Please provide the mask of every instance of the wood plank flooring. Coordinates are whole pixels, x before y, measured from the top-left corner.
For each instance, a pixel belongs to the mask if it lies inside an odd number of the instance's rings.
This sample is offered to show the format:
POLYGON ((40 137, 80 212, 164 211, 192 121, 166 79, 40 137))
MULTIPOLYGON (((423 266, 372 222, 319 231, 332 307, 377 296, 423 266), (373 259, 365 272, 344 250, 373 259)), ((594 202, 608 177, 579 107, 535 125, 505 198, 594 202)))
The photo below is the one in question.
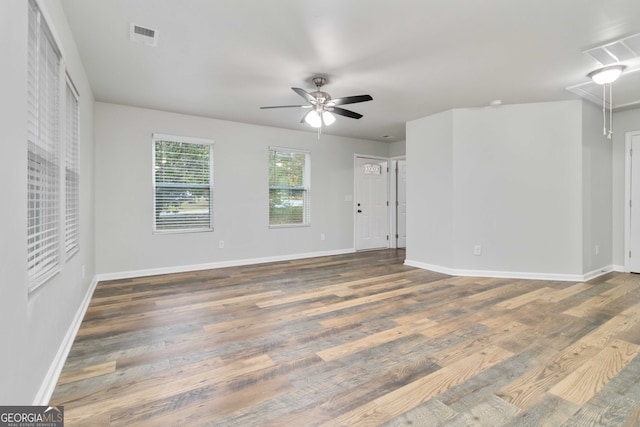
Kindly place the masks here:
POLYGON ((51 404, 65 405, 65 426, 551 426, 640 426, 640 275, 611 273, 587 283, 458 277, 403 266, 404 250, 385 250, 319 258, 105 282, 98 285, 54 393, 51 404))

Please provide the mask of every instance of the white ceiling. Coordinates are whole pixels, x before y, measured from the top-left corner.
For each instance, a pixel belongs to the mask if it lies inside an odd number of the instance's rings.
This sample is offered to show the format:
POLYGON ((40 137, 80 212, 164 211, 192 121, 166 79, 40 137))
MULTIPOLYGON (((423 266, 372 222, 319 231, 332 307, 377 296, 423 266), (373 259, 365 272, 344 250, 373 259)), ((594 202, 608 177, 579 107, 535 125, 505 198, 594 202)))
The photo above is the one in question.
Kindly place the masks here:
MULTIPOLYGON (((329 83, 323 88, 335 98, 370 93, 374 101, 344 106, 365 116, 359 120, 341 117, 323 133, 393 142, 405 138, 405 122, 452 108, 485 106, 497 98, 506 104, 571 99, 579 97, 565 88, 588 83, 586 74, 600 65, 582 51, 640 32, 640 0, 197 0, 61 0, 77 42, 96 100, 234 121, 316 132, 300 122, 303 109, 259 110, 260 106, 299 104, 303 100, 289 88, 299 87, 312 91, 311 77, 318 74, 328 77, 329 83), (159 30, 158 46, 152 47, 128 40, 131 23, 159 30)), ((624 75, 614 93, 633 103, 640 100, 640 79, 623 86, 624 75)))

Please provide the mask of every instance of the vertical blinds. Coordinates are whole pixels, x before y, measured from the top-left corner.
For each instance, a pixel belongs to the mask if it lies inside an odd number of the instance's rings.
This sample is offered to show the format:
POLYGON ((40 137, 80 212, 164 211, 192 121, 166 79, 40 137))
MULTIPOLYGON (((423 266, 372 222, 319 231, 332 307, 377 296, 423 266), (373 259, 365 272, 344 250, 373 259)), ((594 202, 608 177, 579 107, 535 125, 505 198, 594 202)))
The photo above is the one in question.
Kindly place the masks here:
POLYGON ((212 147, 212 141, 194 142, 194 139, 159 135, 154 135, 154 185, 155 231, 159 232, 182 231, 209 231, 213 229, 212 216, 212 178, 213 174, 212 147))
POLYGON ((79 248, 79 183, 80 179, 79 168, 79 102, 71 83, 68 81, 66 87, 66 93, 65 100, 66 110, 65 139, 66 143, 65 148, 65 252, 68 258, 72 256, 79 248))
POLYGON ((59 172, 59 111, 60 55, 51 35, 35 3, 30 0, 29 4, 28 45, 28 112, 28 141, 27 146, 28 162, 27 251, 29 288, 33 289, 45 281, 59 270, 59 172))
POLYGON ((273 226, 284 225, 308 225, 310 221, 310 204, 309 153, 299 151, 276 148, 269 148, 269 224, 273 226))

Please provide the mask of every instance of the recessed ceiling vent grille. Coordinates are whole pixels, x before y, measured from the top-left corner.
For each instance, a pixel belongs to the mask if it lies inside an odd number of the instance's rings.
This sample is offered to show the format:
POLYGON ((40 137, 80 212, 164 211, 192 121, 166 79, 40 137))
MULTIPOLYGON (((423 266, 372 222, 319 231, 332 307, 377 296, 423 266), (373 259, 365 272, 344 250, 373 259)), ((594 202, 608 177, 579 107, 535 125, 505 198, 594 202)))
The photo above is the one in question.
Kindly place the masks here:
POLYGON ((130 26, 130 40, 137 41, 146 45, 152 46, 156 46, 158 39, 159 31, 151 28, 141 26, 131 23, 130 26))
POLYGON ((606 44, 606 45, 590 49, 584 52, 591 57, 604 66, 630 60, 640 56, 640 33, 606 44))

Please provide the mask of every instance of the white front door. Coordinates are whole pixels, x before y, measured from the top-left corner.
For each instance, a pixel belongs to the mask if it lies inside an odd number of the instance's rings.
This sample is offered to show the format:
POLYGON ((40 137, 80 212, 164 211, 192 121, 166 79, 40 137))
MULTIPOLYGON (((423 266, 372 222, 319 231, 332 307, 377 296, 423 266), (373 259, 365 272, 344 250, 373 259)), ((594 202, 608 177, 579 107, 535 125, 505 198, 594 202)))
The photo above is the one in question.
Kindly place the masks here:
POLYGON ((629 208, 630 212, 629 216, 630 220, 628 233, 629 243, 629 272, 640 273, 640 134, 632 134, 631 140, 630 171, 630 198, 629 208))
POLYGON ((356 198, 355 202, 356 216, 356 250, 387 248, 389 244, 388 237, 388 173, 387 169, 388 164, 387 160, 356 157, 356 198))
POLYGON ((407 210, 406 201, 406 160, 399 160, 397 163, 397 201, 396 205, 397 213, 397 226, 396 230, 397 236, 397 247, 402 248, 406 247, 406 214, 407 210))

